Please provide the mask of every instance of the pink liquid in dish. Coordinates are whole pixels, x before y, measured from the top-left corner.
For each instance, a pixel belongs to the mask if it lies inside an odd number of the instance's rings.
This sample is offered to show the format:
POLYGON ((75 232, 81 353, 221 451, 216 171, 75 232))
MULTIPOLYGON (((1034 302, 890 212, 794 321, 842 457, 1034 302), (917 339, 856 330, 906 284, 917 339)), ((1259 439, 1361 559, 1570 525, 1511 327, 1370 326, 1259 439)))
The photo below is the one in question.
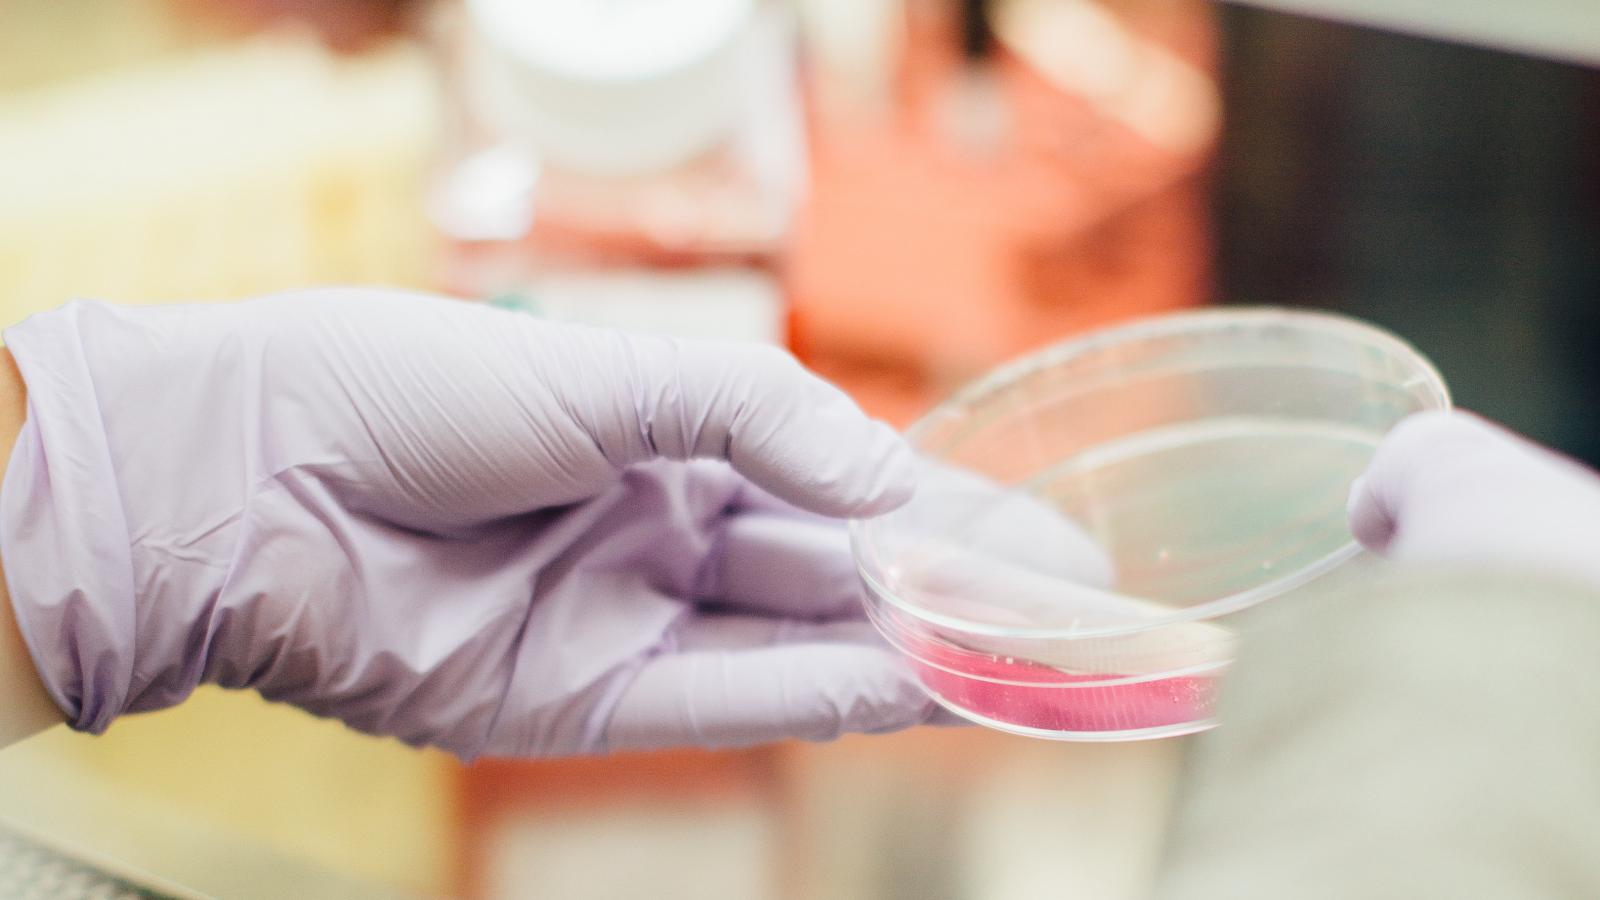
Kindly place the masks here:
POLYGON ((921 680, 932 692, 952 705, 997 722, 1047 731, 1085 733, 1131 731, 1203 724, 1210 717, 1214 703, 1217 677, 1213 674, 1166 676, 1137 681, 1115 674, 1076 674, 1036 663, 981 654, 932 641, 911 639, 910 661, 921 680))

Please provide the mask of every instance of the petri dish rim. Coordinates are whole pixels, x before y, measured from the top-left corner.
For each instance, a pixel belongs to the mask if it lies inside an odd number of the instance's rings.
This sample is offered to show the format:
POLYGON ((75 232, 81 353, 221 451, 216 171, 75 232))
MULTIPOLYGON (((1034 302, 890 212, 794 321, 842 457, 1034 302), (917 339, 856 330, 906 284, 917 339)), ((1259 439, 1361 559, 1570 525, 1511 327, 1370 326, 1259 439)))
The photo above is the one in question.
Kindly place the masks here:
MULTIPOLYGON (((912 424, 904 434, 914 448, 929 430, 965 409, 1037 372, 1130 341, 1249 326, 1288 325, 1319 331, 1386 353, 1415 371, 1417 378, 1406 382, 1406 387, 1419 384, 1428 389, 1429 410, 1449 410, 1453 404, 1447 386, 1435 366, 1408 342, 1374 325, 1333 313, 1273 307, 1241 307, 1202 310, 1145 318, 1053 344, 1004 365, 960 389, 912 424)), ((914 617, 938 626, 984 636, 1042 640, 1103 638, 1130 635, 1174 624, 1214 618, 1244 609, 1301 586, 1329 572, 1358 555, 1362 549, 1353 539, 1297 570, 1251 588, 1125 626, 1088 629, 1076 628, 1044 629, 1001 626, 928 610, 901 598, 878 579, 867 564, 879 565, 868 531, 873 520, 853 520, 849 530, 857 570, 872 594, 914 617)))
POLYGON ((1334 313, 1276 307, 1237 307, 1200 310, 1146 317, 1081 336, 1068 338, 1005 364, 961 388, 914 422, 905 432, 906 439, 914 445, 934 427, 946 419, 1034 373, 1121 344, 1139 340, 1236 327, 1287 324, 1310 326, 1304 330, 1320 330, 1386 352, 1416 369, 1440 409, 1449 409, 1451 402, 1447 386, 1433 364, 1405 340, 1374 325, 1334 313))

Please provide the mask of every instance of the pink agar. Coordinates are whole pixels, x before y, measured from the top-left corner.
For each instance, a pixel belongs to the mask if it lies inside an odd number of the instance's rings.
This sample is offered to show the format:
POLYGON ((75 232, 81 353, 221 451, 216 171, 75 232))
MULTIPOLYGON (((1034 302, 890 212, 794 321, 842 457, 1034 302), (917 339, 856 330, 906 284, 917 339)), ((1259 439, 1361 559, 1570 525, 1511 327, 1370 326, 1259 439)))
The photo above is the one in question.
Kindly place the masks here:
POLYGON ((953 705, 998 722, 1049 731, 1066 732, 1099 732, 1130 731, 1199 723, 1210 717, 1216 694, 1216 675, 1159 676, 1146 681, 1126 681, 1127 676, 1112 674, 1076 674, 1029 661, 985 655, 932 641, 907 638, 913 645, 909 660, 927 688, 953 705), (1098 687, 1096 682, 1116 682, 1098 687))

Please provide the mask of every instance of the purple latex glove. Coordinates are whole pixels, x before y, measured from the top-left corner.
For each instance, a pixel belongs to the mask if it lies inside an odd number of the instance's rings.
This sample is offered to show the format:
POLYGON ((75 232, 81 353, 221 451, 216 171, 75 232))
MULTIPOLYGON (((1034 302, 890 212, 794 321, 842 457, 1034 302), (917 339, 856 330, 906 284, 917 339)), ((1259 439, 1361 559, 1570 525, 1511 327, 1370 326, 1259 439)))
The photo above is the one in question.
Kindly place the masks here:
POLYGON ((1381 444, 1367 472, 1352 487, 1349 522, 1356 537, 1365 546, 1394 560, 1520 570, 1600 584, 1600 478, 1589 469, 1468 413, 1430 412, 1413 416, 1396 427, 1381 444))
POLYGON ((900 505, 914 489, 911 457, 898 437, 780 351, 755 346, 684 342, 555 324, 465 303, 389 292, 326 290, 229 305, 131 309, 80 301, 5 332, 29 389, 29 413, 0 493, 0 549, 21 628, 47 687, 74 727, 98 733, 123 713, 172 706, 203 682, 246 688, 362 729, 460 753, 545 756, 679 745, 722 746, 903 728, 928 719, 934 707, 861 617, 858 581, 838 517, 875 515, 900 505))

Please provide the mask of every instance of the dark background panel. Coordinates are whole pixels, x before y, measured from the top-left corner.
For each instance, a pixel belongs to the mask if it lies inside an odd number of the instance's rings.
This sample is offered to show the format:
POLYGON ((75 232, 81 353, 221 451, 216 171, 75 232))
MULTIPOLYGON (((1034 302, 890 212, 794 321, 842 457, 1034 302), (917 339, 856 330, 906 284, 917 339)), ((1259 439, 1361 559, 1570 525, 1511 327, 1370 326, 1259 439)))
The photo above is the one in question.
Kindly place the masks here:
POLYGON ((1409 339, 1439 365, 1460 403, 1581 457, 1600 464, 1600 71, 1278 13, 1223 6, 1224 72, 1227 118, 1217 180, 1218 292, 1225 302, 1303 305, 1345 312, 1385 325, 1409 339))

